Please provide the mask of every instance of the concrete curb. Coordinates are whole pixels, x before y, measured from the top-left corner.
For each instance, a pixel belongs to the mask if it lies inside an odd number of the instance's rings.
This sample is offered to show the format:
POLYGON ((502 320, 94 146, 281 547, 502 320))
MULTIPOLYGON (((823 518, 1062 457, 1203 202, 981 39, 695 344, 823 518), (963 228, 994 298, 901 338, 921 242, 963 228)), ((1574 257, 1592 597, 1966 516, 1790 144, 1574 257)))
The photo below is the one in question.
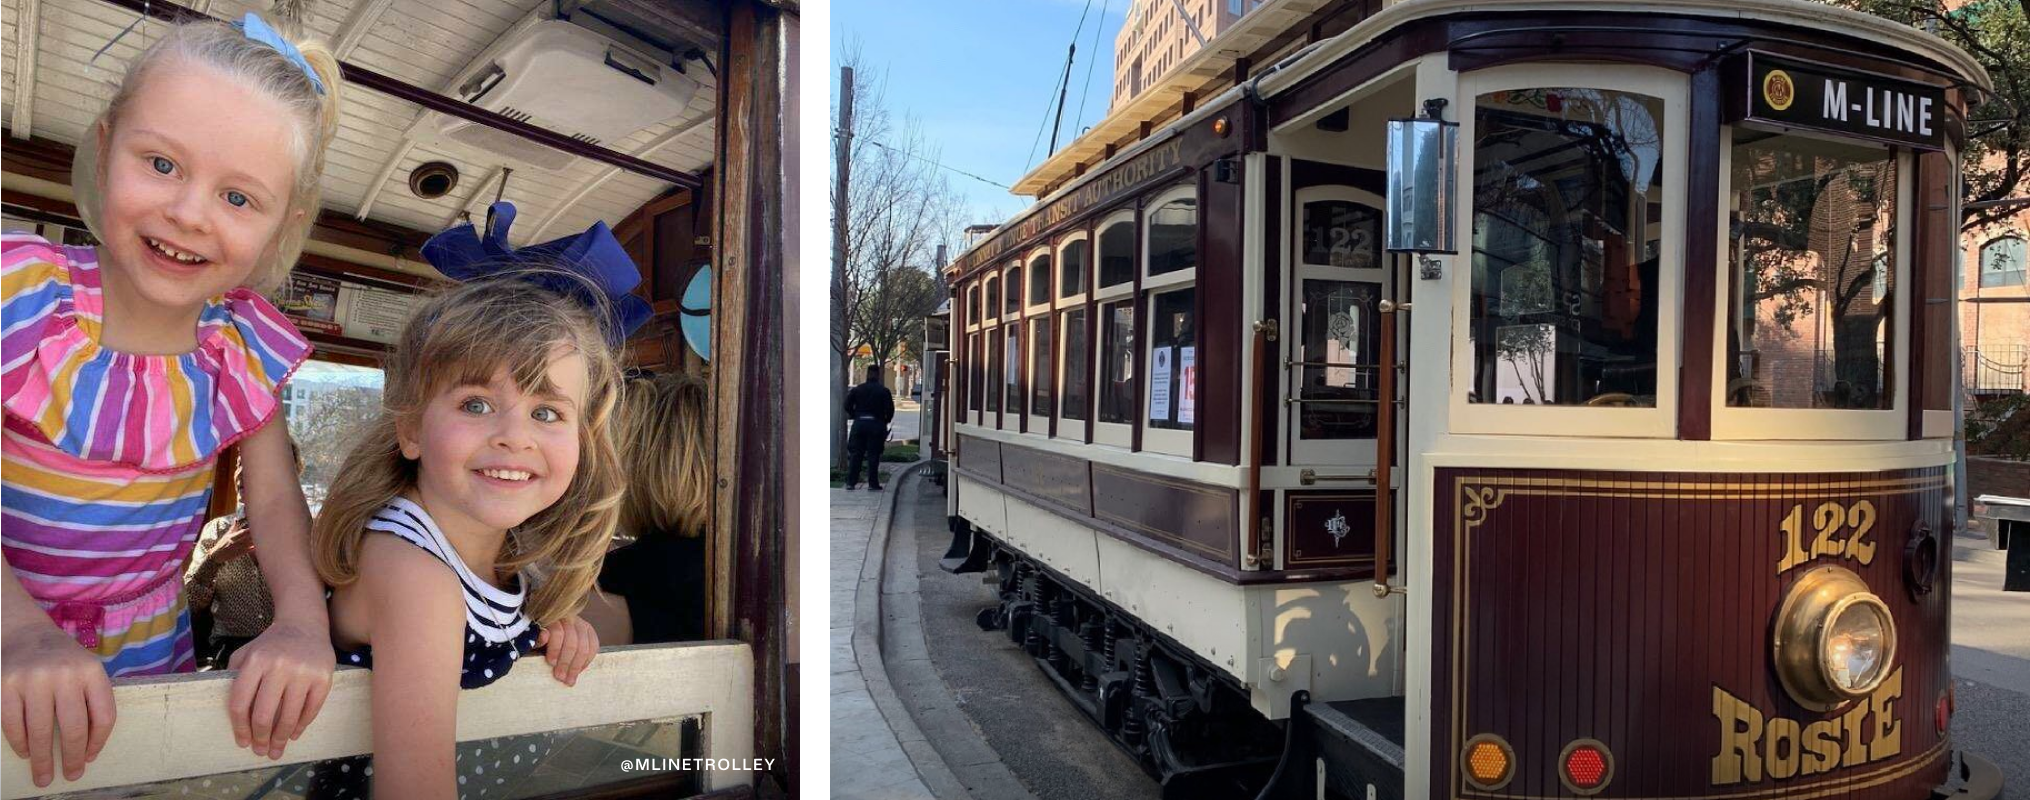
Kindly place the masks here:
POLYGON ((923 734, 890 681, 881 650, 881 586, 890 527, 895 506, 906 482, 931 462, 921 459, 903 469, 886 487, 888 496, 881 501, 868 542, 854 601, 855 612, 852 642, 855 658, 872 699, 927 788, 940 800, 973 800, 972 796, 923 734))

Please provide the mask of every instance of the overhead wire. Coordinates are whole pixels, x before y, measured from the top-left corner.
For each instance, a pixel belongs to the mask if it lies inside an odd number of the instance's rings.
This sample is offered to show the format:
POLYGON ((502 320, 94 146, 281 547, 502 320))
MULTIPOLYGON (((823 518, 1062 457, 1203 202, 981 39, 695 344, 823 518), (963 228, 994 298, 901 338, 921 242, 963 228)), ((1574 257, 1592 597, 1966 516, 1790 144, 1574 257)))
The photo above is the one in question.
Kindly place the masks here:
MULTIPOLYGON (((1043 120, 1039 124, 1039 129, 1032 143, 1032 147, 1025 159, 1025 169, 1033 165, 1036 147, 1041 141, 1043 129, 1047 127, 1053 118, 1061 118, 1061 108, 1062 102, 1061 97, 1051 103, 1047 103, 1043 120), (1050 108, 1053 103, 1060 106, 1058 114, 1050 114, 1050 108)), ((1086 0, 1079 22, 1071 39, 1070 46, 1074 55, 1076 41, 1082 33, 1083 26, 1090 12, 1091 0, 1086 0)), ((1074 62, 1069 56, 1057 79, 1052 82, 1052 86, 1061 86, 1068 81, 1074 62)))
MULTIPOLYGON (((1081 101, 1073 129, 1082 131, 1083 112, 1089 92, 1092 75, 1098 59, 1094 57, 1089 61, 1087 74, 1081 96, 1081 101)), ((1110 0, 1102 0, 1101 24, 1096 25, 1091 55, 1096 56, 1098 42, 1104 29, 1103 23, 1110 0)), ((1078 136, 1074 133, 1074 140, 1078 136)))
POLYGON ((934 167, 1001 188, 1012 190, 1011 186, 988 179, 973 173, 943 164, 935 160, 863 137, 855 136, 855 142, 869 144, 907 158, 923 162, 934 167))

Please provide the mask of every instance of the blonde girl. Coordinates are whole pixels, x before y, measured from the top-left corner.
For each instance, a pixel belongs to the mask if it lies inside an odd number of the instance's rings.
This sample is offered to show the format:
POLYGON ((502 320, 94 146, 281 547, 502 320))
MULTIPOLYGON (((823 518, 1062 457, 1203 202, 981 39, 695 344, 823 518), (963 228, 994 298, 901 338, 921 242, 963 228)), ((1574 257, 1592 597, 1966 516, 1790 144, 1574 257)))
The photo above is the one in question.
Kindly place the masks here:
MULTIPOLYGON (((591 628, 576 615, 595 581, 618 511, 624 478, 608 427, 621 382, 600 309, 538 284, 560 275, 552 271, 478 278, 423 303, 408 324, 386 366, 382 411, 348 454, 314 528, 317 573, 334 588, 330 617, 341 664, 373 668, 373 788, 401 787, 404 797, 449 797, 465 782, 454 761, 457 694, 498 680, 532 649, 543 646, 554 678, 572 685, 599 646, 591 628)), ((368 769, 321 770, 319 795, 348 795, 368 769)), ((440 271, 461 274, 433 256, 440 271)))
POLYGON ((630 481, 621 509, 619 531, 633 541, 608 553, 599 581, 601 592, 588 607, 587 615, 607 644, 656 643, 706 639, 706 552, 703 534, 710 517, 711 461, 706 433, 710 413, 708 388, 701 380, 677 372, 628 380, 622 412, 614 425, 630 481))
POLYGON ((236 25, 210 21, 173 27, 133 61, 109 104, 78 145, 71 178, 80 214, 102 245, 66 248, 31 236, 7 236, 0 246, 4 275, 4 491, 0 581, 0 716, 10 748, 29 761, 35 785, 48 786, 59 751, 65 778, 76 781, 107 739, 116 718, 110 677, 189 671, 194 665, 192 634, 178 579, 205 517, 218 453, 237 443, 245 469, 245 503, 277 610, 272 626, 236 654, 229 712, 237 743, 276 759, 316 716, 330 686, 332 653, 326 612, 308 552, 309 513, 292 471, 278 393, 311 348, 261 293, 286 278, 318 213, 323 156, 337 128, 341 83, 336 61, 320 45, 291 43, 252 14, 236 25))

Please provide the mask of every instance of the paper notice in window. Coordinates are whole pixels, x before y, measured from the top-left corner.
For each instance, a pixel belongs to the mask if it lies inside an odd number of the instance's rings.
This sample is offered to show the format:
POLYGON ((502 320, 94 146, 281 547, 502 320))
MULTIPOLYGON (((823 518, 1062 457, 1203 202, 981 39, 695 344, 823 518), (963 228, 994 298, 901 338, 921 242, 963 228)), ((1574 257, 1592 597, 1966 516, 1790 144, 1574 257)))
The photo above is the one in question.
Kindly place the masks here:
POLYGON ((1183 425, 1190 425, 1194 423, 1195 415, 1196 374, 1195 365, 1195 347, 1183 347, 1180 352, 1179 367, 1181 372, 1180 389, 1181 396, 1178 407, 1177 422, 1183 425))
POLYGON ((1171 419, 1171 382, 1174 348, 1163 347, 1155 349, 1152 354, 1151 387, 1148 416, 1151 421, 1171 419))
POLYGON ((393 343, 399 335, 421 298, 416 295, 345 283, 340 290, 340 304, 344 311, 340 320, 345 336, 386 344, 393 343))

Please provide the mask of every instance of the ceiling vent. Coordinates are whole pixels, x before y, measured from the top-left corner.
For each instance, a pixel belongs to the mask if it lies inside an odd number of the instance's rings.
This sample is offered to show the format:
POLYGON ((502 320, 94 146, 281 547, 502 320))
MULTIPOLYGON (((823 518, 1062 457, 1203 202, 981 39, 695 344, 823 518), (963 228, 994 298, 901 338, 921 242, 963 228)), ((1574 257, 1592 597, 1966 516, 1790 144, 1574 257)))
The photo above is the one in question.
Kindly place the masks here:
MULTIPOLYGON (((570 22, 536 18, 514 28, 452 82, 452 95, 475 106, 591 144, 609 148, 647 127, 678 117, 700 86, 697 80, 661 61, 570 22)), ((441 147, 448 142, 460 142, 533 167, 559 172, 576 157, 507 132, 460 118, 432 112, 423 114, 405 135, 420 145, 441 147)))

